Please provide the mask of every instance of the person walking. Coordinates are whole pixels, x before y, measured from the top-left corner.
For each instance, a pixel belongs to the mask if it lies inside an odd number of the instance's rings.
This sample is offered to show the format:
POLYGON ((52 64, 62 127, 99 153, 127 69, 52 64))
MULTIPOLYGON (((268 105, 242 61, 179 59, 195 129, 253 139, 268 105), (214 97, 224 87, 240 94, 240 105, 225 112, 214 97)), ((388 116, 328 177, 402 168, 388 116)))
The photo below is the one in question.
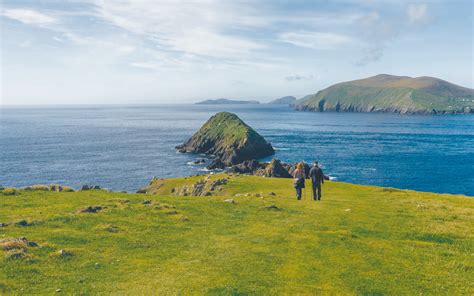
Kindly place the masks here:
POLYGON ((301 200, 302 194, 302 189, 305 188, 305 173, 304 164, 301 162, 297 164, 297 167, 293 173, 294 181, 294 187, 296 190, 297 200, 301 200))
POLYGON ((312 184, 313 198, 316 202, 316 200, 321 200, 321 185, 324 184, 324 175, 322 170, 319 166, 317 161, 315 161, 312 168, 310 169, 309 176, 311 178, 312 184))

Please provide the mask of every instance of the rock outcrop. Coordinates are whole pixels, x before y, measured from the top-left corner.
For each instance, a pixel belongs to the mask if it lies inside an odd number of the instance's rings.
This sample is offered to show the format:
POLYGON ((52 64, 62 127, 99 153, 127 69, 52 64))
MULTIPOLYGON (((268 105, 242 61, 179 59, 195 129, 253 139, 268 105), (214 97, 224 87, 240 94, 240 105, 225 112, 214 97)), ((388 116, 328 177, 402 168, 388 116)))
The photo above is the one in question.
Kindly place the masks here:
POLYGON ((263 170, 263 172, 262 176, 268 177, 285 178, 290 178, 292 177, 288 171, 282 164, 279 159, 273 159, 270 163, 269 162, 263 170))
MULTIPOLYGON (((279 159, 274 159, 270 162, 260 162, 253 160, 245 161, 237 165, 230 167, 228 171, 232 173, 236 173, 253 175, 266 177, 283 178, 292 178, 293 173, 296 168, 297 163, 282 163, 279 159)), ((305 173, 307 178, 309 177, 310 165, 304 164, 305 173)), ((324 175, 325 180, 329 180, 329 176, 324 175)))
POLYGON ((256 159, 268 156, 274 154, 274 149, 266 140, 253 129, 242 121, 237 115, 227 112, 219 112, 213 116, 188 140, 183 144, 176 147, 180 152, 187 153, 202 153, 215 157, 213 163, 211 163, 210 168, 222 168, 222 166, 229 166, 239 164, 246 160, 256 159))
POLYGON ((247 160, 239 164, 232 166, 229 170, 230 172, 246 174, 251 174, 257 171, 257 170, 264 169, 265 165, 261 163, 254 159, 250 160, 247 160))
POLYGON ((204 177, 188 183, 184 185, 176 187, 171 187, 166 179, 152 179, 149 185, 142 189, 148 194, 158 194, 162 195, 164 194, 169 195, 167 194, 178 196, 207 196, 218 195, 222 191, 224 187, 229 181, 228 177, 224 178, 215 178, 210 175, 204 177))

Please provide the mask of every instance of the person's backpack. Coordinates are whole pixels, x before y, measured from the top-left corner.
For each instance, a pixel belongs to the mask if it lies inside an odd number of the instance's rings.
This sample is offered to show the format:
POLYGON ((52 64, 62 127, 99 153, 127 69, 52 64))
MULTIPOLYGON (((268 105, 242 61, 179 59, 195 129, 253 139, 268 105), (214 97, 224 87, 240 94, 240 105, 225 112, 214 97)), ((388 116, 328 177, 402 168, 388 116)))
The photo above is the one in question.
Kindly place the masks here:
POLYGON ((295 178, 294 181, 294 188, 303 188, 304 186, 304 178, 298 177, 300 178, 295 178))

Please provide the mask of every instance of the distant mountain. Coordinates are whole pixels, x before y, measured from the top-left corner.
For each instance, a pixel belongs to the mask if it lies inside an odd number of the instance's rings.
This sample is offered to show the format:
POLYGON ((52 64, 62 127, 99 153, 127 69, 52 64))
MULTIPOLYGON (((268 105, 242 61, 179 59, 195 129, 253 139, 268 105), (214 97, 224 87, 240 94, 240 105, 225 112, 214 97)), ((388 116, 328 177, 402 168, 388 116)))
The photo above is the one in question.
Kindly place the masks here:
POLYGON ((259 101, 255 101, 237 100, 233 100, 221 98, 219 99, 215 99, 207 100, 196 103, 197 104, 206 104, 210 105, 223 104, 260 104, 260 102, 259 101))
POLYGON ((283 104, 287 105, 291 104, 296 101, 296 98, 293 96, 286 96, 272 101, 267 104, 283 104))
POLYGON ((407 114, 434 114, 457 113, 474 113, 474 90, 456 85, 440 79, 431 77, 419 77, 415 78, 404 76, 397 76, 381 74, 369 78, 340 83, 298 100, 291 105, 296 109, 323 112, 327 111, 344 112, 387 112, 407 114))

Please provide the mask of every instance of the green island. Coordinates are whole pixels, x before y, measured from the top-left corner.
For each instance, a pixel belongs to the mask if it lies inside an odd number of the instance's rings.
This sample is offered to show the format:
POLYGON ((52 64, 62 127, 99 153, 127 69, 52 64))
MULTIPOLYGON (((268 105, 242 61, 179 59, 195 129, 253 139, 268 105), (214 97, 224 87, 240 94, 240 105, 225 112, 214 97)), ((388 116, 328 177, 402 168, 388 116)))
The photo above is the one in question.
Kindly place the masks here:
POLYGON ((474 89, 467 88, 433 77, 417 77, 399 76, 384 74, 380 74, 372 77, 335 84, 314 94, 306 96, 291 104, 297 110, 324 112, 382 112, 406 114, 465 114, 474 113, 474 89))
POLYGON ((3 254, 0 260, 0 294, 113 294, 134 295, 141 294, 174 295, 178 294, 235 295, 314 294, 349 295, 466 295, 474 293, 474 200, 468 196, 428 193, 326 181, 321 202, 312 201, 308 192, 301 202, 295 200, 291 179, 270 178, 222 173, 173 179, 153 179, 144 194, 109 192, 105 190, 55 191, 58 187, 36 186, 25 189, 4 188, 0 190, 0 244, 3 254), (211 191, 208 196, 190 196, 199 186, 211 191))

